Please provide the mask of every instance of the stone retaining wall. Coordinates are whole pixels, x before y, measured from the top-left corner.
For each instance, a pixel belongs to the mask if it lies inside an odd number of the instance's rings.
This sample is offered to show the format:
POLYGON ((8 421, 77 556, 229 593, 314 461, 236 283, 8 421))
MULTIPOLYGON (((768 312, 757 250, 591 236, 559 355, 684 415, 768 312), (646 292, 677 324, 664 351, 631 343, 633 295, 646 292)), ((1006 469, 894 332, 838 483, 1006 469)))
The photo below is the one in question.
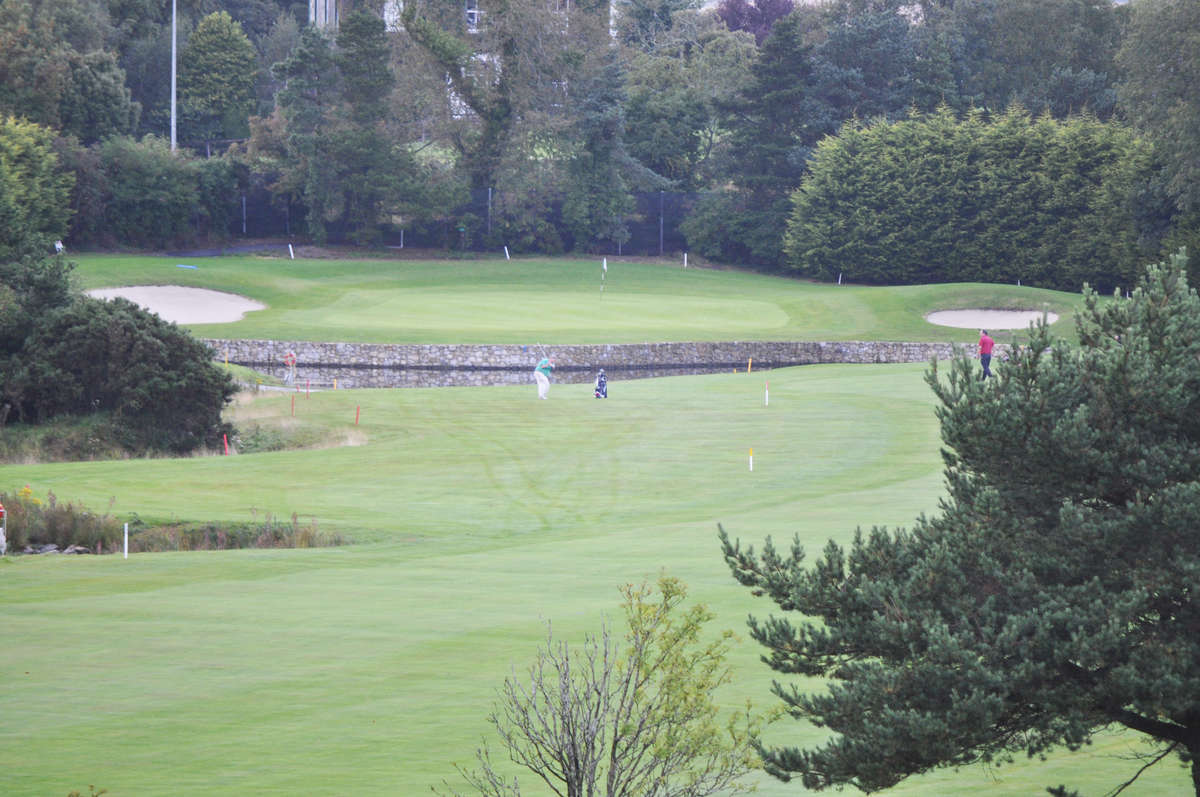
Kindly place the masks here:
MULTIPOLYGON (((545 353, 555 360, 554 379, 560 382, 591 382, 598 368, 604 368, 611 380, 743 370, 750 364, 760 370, 820 363, 883 363, 928 362, 931 358, 950 359, 956 352, 974 356, 975 344, 892 342, 705 342, 542 346, 441 344, 435 345, 295 342, 263 340, 207 340, 216 360, 239 364, 282 378, 289 372, 283 358, 290 353, 296 354, 296 383, 320 387, 331 386, 335 380, 343 388, 467 386, 529 383, 534 365, 545 353)), ((996 355, 1000 356, 1005 346, 997 344, 996 355)))

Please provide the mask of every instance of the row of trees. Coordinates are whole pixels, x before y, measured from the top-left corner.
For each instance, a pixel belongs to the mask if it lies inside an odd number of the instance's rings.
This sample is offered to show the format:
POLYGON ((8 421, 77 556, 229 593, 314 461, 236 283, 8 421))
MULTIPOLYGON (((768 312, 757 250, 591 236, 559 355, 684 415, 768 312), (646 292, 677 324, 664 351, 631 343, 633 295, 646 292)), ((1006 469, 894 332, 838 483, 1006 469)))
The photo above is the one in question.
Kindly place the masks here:
MULTIPOLYGON (((379 1, 346 1, 337 32, 305 31, 306 6, 273 0, 181 0, 180 139, 207 155, 234 139, 245 140, 223 155, 237 186, 191 212, 201 234, 215 232, 241 192, 263 190, 309 235, 371 242, 387 227, 443 220, 480 246, 508 245, 519 252, 609 248, 627 239, 635 192, 673 190, 703 194, 684 227, 691 249, 716 259, 779 268, 789 264, 782 244, 793 194, 809 174, 818 143, 874 119, 895 121, 948 108, 960 120, 977 113, 993 121, 1016 101, 1031 114, 1063 121, 1086 110, 1096 122, 1138 129, 1128 170, 1152 170, 1128 202, 1142 251, 1158 252, 1167 232, 1194 229, 1198 178, 1187 154, 1197 147, 1197 60, 1187 42, 1198 26, 1193 4, 1179 0, 1144 0, 1122 7, 1103 0, 838 1, 794 7, 790 0, 724 0, 713 13, 687 0, 621 0, 610 28, 609 3, 572 3, 551 11, 539 0, 482 2, 477 29, 470 30, 460 0, 405 2, 399 25, 387 29, 379 1), (491 190, 490 231, 459 209, 471 189, 491 190), (1165 72, 1156 58, 1172 54, 1165 72)), ((50 127, 92 153, 100 141, 127 134, 126 151, 156 148, 142 134, 166 135, 168 6, 148 0, 9 0, 0 11, 0 47, 10 56, 0 68, 0 109, 50 127), (77 56, 107 78, 71 78, 64 67, 77 56), (100 121, 102 108, 114 109, 114 121, 100 121)), ((76 246, 96 242, 105 214, 78 200, 79 222, 71 231, 76 246)))

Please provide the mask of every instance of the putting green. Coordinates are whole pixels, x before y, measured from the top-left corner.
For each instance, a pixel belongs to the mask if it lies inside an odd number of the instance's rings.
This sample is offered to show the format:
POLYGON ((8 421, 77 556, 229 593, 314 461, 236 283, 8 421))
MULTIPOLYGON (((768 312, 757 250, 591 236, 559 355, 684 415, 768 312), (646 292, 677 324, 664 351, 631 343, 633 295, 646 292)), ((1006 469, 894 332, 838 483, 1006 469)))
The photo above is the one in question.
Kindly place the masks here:
MULTIPOLYGON (((683 269, 656 263, 611 260, 601 294, 601 267, 596 260, 548 259, 501 261, 294 260, 256 257, 224 257, 201 259, 197 268, 179 269, 176 258, 88 255, 80 257, 75 280, 86 289, 139 285, 181 285, 238 294, 267 305, 234 323, 188 325, 201 337, 392 343, 583 344, 745 340, 820 340, 973 341, 978 332, 931 324, 924 319, 930 312, 963 308, 1048 309, 1061 317, 1054 330, 1069 339, 1073 334, 1072 314, 1082 301, 1078 295, 1014 286, 967 284, 889 287, 838 286, 732 270, 683 269)), ((1025 335, 1020 329, 997 339, 1007 343, 1025 335)))
POLYGON ((415 336, 454 328, 464 335, 489 329, 495 318, 509 314, 520 327, 537 336, 592 334, 592 342, 605 342, 608 336, 638 334, 655 338, 664 333, 685 341, 718 326, 734 336, 787 326, 790 317, 777 304, 748 298, 672 297, 669 302, 660 296, 502 291, 418 290, 399 295, 393 292, 355 290, 346 292, 320 308, 287 310, 280 313, 280 323, 288 326, 325 329, 337 339, 348 330, 361 337, 415 336))

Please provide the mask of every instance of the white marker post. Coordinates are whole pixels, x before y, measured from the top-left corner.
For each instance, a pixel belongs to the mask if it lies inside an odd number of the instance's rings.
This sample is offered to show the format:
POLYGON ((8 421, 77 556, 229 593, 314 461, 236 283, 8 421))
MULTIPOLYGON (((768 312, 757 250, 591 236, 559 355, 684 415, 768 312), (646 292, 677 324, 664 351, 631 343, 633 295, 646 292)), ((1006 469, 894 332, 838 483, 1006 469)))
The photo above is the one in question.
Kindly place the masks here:
POLYGON ((683 268, 686 269, 687 265, 688 253, 684 251, 683 256, 683 268))
POLYGON ((128 557, 128 523, 124 523, 124 558, 127 559, 128 557))
POLYGON ((290 259, 294 260, 294 252, 293 245, 290 243, 288 244, 290 259))
POLYGON ((769 381, 765 381, 764 402, 764 406, 769 406, 769 381))
POLYGON ((753 448, 749 448, 749 471, 752 472, 754 468, 753 455, 753 448))
POLYGON ((506 260, 510 260, 510 257, 508 247, 505 245, 503 248, 506 259, 506 260))

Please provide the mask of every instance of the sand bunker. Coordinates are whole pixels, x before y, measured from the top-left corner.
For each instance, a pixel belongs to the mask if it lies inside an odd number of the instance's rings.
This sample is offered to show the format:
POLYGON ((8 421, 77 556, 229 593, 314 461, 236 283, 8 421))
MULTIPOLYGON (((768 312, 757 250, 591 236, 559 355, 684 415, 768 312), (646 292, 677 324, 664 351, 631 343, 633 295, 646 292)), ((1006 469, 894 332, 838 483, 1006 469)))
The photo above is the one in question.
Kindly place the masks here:
MULTIPOLYGON (((1023 329, 1042 317, 1043 312, 1036 310, 1011 310, 965 309, 932 312, 926 316, 926 320, 934 324, 959 328, 986 329, 1023 329)), ((1053 313, 1046 313, 1047 323, 1054 323, 1059 317, 1053 313)))
POLYGON ((127 287, 98 289, 87 291, 88 295, 102 299, 125 298, 158 315, 166 321, 181 324, 227 323, 241 320, 247 312, 265 309, 265 305, 239 295, 205 289, 177 286, 131 286, 127 287))

